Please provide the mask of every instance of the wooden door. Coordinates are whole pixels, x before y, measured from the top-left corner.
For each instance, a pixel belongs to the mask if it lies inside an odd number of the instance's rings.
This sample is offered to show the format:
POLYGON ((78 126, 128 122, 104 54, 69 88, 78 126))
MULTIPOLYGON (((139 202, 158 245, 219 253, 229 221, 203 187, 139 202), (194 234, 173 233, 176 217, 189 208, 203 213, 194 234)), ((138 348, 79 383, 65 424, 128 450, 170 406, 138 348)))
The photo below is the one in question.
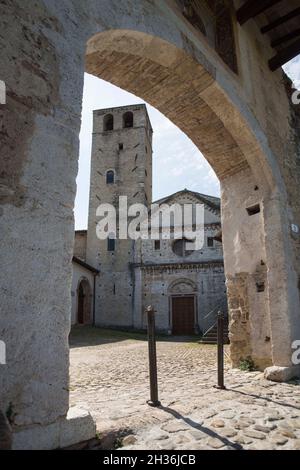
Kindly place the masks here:
POLYGON ((195 318, 194 301, 194 297, 188 296, 190 297, 172 297, 172 335, 191 335, 195 334, 195 318))
POLYGON ((82 284, 83 283, 80 283, 78 291, 78 323, 80 324, 84 324, 84 303, 85 299, 84 290, 82 284))

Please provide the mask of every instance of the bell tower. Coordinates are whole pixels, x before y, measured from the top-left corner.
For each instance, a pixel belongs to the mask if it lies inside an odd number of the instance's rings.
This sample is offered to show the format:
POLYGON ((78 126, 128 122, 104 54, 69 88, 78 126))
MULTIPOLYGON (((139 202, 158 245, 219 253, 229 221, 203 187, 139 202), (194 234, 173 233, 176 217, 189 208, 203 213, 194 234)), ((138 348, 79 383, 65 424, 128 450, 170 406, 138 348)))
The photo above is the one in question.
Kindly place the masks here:
POLYGON ((109 203, 114 206, 118 216, 119 196, 127 196, 128 205, 139 203, 150 207, 152 199, 152 128, 145 104, 98 110, 94 111, 93 120, 93 131, 89 209, 88 233, 87 238, 87 261, 100 270, 100 275, 96 278, 95 319, 96 325, 133 327, 134 291, 134 277, 131 265, 139 259, 136 241, 130 239, 122 240, 118 239, 118 224, 116 239, 100 240, 96 234, 96 226, 100 219, 96 215, 97 208, 101 204, 109 203))

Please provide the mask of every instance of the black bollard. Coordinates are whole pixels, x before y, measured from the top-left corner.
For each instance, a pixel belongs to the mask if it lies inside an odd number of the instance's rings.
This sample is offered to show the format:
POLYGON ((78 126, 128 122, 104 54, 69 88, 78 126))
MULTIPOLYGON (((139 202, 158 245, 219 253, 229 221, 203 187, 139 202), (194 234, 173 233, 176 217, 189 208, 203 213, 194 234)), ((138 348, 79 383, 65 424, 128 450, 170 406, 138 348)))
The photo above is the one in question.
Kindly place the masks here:
POLYGON ((150 400, 147 401, 148 404, 153 407, 157 407, 161 404, 158 398, 157 368, 156 346, 155 325, 155 319, 154 310, 152 306, 148 306, 146 310, 147 314, 148 324, 148 341, 149 363, 149 367, 150 389, 150 400))
POLYGON ((217 323, 217 349, 218 371, 218 383, 217 388, 220 389, 225 389, 224 382, 224 317, 223 313, 220 311, 218 312, 217 323))

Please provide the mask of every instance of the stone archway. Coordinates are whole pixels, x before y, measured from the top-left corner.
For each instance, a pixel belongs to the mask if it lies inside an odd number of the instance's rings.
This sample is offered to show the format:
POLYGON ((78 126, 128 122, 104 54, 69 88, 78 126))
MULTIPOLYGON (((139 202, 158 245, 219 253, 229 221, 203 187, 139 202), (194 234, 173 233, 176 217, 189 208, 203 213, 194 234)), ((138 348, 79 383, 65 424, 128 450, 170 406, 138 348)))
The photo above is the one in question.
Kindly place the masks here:
POLYGON ((91 300, 91 287, 87 279, 82 278, 78 284, 77 293, 77 323, 82 325, 91 323, 91 309, 92 305, 91 300))
MULTIPOLYGON (((285 299, 278 295, 277 285, 282 282, 282 274, 276 273, 278 259, 287 255, 285 240, 288 224, 283 210, 286 194, 276 161, 272 161, 257 133, 257 129, 248 123, 248 111, 239 108, 217 82, 218 67, 214 63, 213 57, 205 58, 197 51, 187 37, 183 36, 181 49, 175 45, 156 36, 132 30, 109 30, 95 35, 87 42, 86 71, 141 97, 157 108, 182 130, 202 152, 215 171, 221 183, 222 199, 222 222, 225 269, 230 315, 230 345, 232 365, 237 366, 242 358, 251 356, 257 366, 263 369, 274 364, 283 365, 289 363, 292 331, 287 328, 287 342, 282 341, 282 313, 288 304, 295 315, 295 308, 286 292, 285 299), (269 267, 264 272, 265 293, 256 294, 256 274, 262 264, 269 267), (256 321, 260 322, 260 329, 253 327, 256 321), (257 208, 257 213, 252 214, 252 208, 257 208), (269 337, 273 339, 270 343, 264 339, 269 337)), ((299 296, 294 282, 294 297, 299 296)))
POLYGON ((298 156, 299 152, 294 113, 280 71, 273 74, 266 66, 272 52, 254 22, 242 29, 234 22, 239 70, 237 75, 226 66, 212 45, 185 20, 173 1, 109 0, 78 2, 67 0, 63 3, 30 0, 23 2, 16 0, 2 5, 1 72, 7 87, 7 102, 0 110, 2 122, 0 147, 4 162, 1 178, 1 226, 2 288, 1 340, 6 341, 8 366, 0 377, 0 400, 5 410, 12 406, 14 411, 15 446, 42 446, 57 447, 68 409, 68 338, 71 306, 70 287, 74 231, 73 218, 84 69, 144 98, 168 117, 192 139, 213 167, 221 181, 224 252, 231 321, 231 356, 234 364, 241 355, 251 354, 261 368, 271 364, 283 368, 280 380, 295 373, 291 359, 291 342, 300 337, 299 314, 299 240, 291 232, 291 222, 300 225, 298 156), (261 324, 260 332, 251 327, 257 322, 261 324), (265 290, 257 291, 258 282, 265 290), (258 204, 260 213, 252 211, 258 204))

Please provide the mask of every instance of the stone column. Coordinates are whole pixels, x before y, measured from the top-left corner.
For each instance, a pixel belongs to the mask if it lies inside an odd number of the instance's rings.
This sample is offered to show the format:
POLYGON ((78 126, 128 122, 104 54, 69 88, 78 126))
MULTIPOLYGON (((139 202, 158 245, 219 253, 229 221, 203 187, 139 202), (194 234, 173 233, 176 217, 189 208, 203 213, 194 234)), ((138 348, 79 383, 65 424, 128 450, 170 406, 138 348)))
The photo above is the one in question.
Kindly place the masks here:
POLYGON ((292 364, 292 342, 297 339, 300 340, 300 309, 298 283, 297 274, 293 267, 294 261, 292 251, 290 234, 291 228, 291 223, 288 218, 288 209, 279 196, 275 194, 264 203, 264 213, 268 276, 268 288, 271 331, 272 355, 273 367, 266 370, 266 377, 272 380, 282 381, 287 380, 300 373, 300 366, 296 366, 292 364))
POLYGON ((7 88, 7 103, 0 108, 1 195, 0 220, 0 232, 1 292, 0 337, 6 344, 7 364, 0 369, 0 401, 5 414, 9 409, 14 435, 13 448, 48 448, 61 447, 94 436, 95 426, 89 414, 73 409, 69 415, 69 353, 68 340, 71 316, 71 264, 74 234, 73 210, 76 186, 75 181, 77 174, 81 104, 83 85, 85 42, 68 20, 64 26, 50 16, 43 2, 28 2, 25 9, 20 3, 20 8, 7 6, 2 15, 1 38, 5 43, 1 49, 1 74, 7 88))

